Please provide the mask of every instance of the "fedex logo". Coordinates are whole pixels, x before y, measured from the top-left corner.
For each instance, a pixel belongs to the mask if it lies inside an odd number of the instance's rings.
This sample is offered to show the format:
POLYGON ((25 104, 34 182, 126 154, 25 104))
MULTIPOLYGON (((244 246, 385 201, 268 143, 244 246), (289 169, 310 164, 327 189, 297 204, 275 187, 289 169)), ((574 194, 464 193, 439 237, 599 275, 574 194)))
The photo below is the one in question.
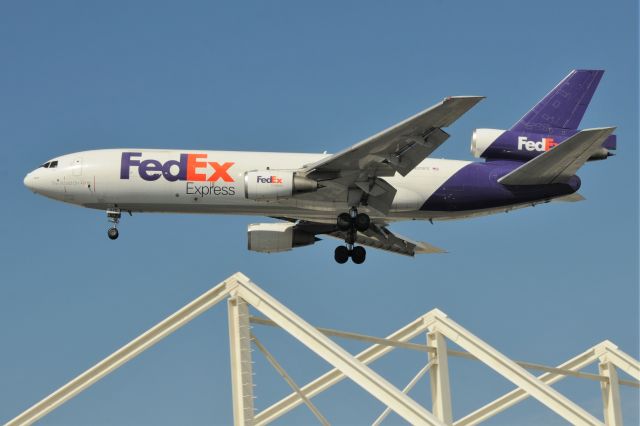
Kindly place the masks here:
POLYGON ((547 138, 543 137, 539 142, 528 140, 526 136, 518 136, 518 150, 536 151, 543 152, 547 151, 559 144, 555 142, 553 138, 547 138))
POLYGON ((271 176, 265 177, 261 176, 257 176, 257 183, 281 184, 283 183, 283 179, 276 176, 271 176))
POLYGON ((220 163, 207 161, 207 154, 194 154, 190 153, 180 154, 179 159, 175 160, 169 160, 163 163, 154 159, 141 160, 142 152, 122 152, 121 163, 120 179, 130 179, 131 167, 136 167, 139 175, 143 180, 150 181, 154 181, 162 177, 168 181, 172 182, 179 181, 202 181, 215 182, 219 180, 226 182, 234 182, 228 171, 235 164, 231 162, 220 163))

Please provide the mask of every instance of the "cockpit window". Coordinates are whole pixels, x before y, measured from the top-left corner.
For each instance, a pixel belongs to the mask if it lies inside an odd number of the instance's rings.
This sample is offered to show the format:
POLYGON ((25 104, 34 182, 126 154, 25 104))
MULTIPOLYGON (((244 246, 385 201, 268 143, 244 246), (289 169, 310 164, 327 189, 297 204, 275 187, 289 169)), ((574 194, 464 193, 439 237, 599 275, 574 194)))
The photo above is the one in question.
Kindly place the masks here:
POLYGON ((45 168, 56 168, 58 164, 58 161, 57 160, 53 161, 47 162, 41 165, 40 167, 45 168))

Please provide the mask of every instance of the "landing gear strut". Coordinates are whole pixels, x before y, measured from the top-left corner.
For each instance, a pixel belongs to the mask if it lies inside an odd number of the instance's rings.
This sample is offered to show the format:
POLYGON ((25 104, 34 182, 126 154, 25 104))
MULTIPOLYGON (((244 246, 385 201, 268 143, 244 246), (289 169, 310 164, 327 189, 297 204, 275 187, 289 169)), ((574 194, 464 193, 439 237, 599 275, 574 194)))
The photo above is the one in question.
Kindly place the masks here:
POLYGON ((110 228, 109 228, 107 233, 109 239, 114 240, 118 238, 119 232, 117 228, 117 224, 118 224, 121 217, 121 213, 120 209, 107 209, 107 215, 108 221, 114 225, 110 228))
POLYGON ((352 207, 348 213, 341 213, 337 218, 337 226, 339 230, 347 233, 345 240, 346 246, 340 246, 335 249, 334 257, 337 263, 344 264, 350 257, 355 264, 360 264, 364 262, 366 258, 366 250, 361 246, 355 246, 356 236, 357 232, 364 232, 370 227, 370 217, 366 214, 362 213, 358 213, 356 208, 352 207))

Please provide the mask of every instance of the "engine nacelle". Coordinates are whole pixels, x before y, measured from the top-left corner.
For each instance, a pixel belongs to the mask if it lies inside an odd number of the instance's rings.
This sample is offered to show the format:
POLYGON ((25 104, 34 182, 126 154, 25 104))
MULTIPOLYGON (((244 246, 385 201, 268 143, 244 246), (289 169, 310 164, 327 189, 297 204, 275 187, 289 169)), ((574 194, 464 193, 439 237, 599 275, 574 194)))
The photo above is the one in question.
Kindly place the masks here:
POLYGON ((296 247, 304 246, 314 244, 317 240, 313 234, 295 229, 295 224, 283 222, 284 223, 261 223, 248 225, 248 249, 253 251, 269 253, 274 252, 288 251, 296 247))
POLYGON ((311 179, 297 175, 294 171, 288 170, 265 170, 263 171, 256 171, 246 172, 244 176, 245 190, 245 196, 247 199, 260 200, 276 200, 282 198, 289 198, 298 193, 311 192, 318 190, 318 183, 311 179))
POLYGON ((486 157, 486 155, 483 155, 487 150, 506 130, 492 129, 475 129, 472 134, 471 149, 471 153, 475 158, 486 157))
MULTIPOLYGON (((562 134, 558 132, 546 134, 494 129, 475 129, 472 135, 471 148, 471 153, 477 158, 512 160, 521 161, 528 161, 548 151, 577 133, 578 131, 564 130, 562 134)), ((598 160, 605 159, 611 155, 610 150, 616 150, 616 135, 609 135, 601 147, 593 153, 589 160, 598 160)))

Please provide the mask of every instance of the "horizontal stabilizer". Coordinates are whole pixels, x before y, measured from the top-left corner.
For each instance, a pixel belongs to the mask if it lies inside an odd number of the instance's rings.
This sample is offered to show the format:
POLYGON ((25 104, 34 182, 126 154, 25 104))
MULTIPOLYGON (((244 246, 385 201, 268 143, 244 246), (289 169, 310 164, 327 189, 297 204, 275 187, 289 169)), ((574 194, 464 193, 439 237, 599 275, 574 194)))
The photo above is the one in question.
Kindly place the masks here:
POLYGON ((588 159, 598 150, 616 127, 609 127, 583 130, 546 152, 524 164, 498 180, 499 183, 506 185, 537 185, 567 182, 588 159))

